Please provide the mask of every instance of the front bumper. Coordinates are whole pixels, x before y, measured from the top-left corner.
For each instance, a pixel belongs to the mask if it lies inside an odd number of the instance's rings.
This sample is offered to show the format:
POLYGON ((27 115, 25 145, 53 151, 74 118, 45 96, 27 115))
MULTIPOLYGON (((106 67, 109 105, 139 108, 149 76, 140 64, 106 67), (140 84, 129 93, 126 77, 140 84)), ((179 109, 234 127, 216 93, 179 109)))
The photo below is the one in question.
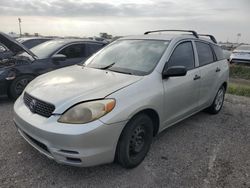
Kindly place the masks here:
POLYGON ((115 154, 116 147, 119 137, 126 122, 122 122, 111 124, 105 124, 98 120, 93 122, 81 125, 66 124, 58 123, 57 120, 60 116, 52 116, 49 118, 45 118, 36 114, 34 114, 24 105, 22 95, 16 102, 14 106, 14 121, 21 136, 36 149, 43 154, 59 163, 76 166, 80 166, 84 167, 113 162, 115 154))

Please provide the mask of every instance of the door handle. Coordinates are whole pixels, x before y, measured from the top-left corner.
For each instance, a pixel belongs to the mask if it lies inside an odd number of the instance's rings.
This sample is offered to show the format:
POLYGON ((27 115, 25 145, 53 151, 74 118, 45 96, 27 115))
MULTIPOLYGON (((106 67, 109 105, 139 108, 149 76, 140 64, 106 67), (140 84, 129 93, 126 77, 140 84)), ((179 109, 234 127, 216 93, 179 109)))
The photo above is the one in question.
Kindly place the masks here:
POLYGON ((195 75, 195 78, 194 76, 193 80, 197 80, 201 78, 199 75, 195 75))
POLYGON ((216 69, 216 72, 220 72, 221 70, 218 66, 216 69))

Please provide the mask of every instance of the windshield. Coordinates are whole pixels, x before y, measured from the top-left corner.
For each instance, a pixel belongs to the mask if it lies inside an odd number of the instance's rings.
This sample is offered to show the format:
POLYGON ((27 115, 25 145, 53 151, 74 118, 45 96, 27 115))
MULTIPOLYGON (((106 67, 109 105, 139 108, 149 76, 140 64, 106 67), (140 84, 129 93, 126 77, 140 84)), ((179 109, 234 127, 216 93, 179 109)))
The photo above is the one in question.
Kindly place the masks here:
POLYGON ((113 43, 102 50, 95 56, 91 58, 86 62, 86 66, 89 67, 101 69, 106 69, 113 71, 130 74, 141 75, 145 75, 150 73, 154 69, 168 45, 170 41, 152 40, 121 40, 113 43))
POLYGON ((250 45, 244 45, 237 47, 236 50, 246 50, 250 51, 250 45))
POLYGON ((31 51, 40 59, 48 58, 50 55, 66 43, 62 42, 64 41, 58 41, 54 40, 56 41, 51 41, 45 42, 30 49, 30 51, 31 51))

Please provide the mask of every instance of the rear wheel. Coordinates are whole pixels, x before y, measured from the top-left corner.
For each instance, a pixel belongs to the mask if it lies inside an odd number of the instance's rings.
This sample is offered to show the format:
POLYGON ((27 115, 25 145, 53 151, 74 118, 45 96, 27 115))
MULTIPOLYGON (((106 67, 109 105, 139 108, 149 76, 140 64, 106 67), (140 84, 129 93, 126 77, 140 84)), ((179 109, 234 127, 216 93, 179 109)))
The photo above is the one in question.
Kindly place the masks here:
POLYGON ((116 154, 117 160, 123 167, 128 168, 133 168, 140 164, 142 162, 149 150, 152 142, 153 136, 153 123, 151 119, 151 118, 144 114, 140 114, 131 119, 124 129, 119 140, 119 141, 116 154))
POLYGON ((217 114, 221 109, 223 105, 224 101, 225 91, 225 87, 223 86, 221 86, 217 93, 215 98, 212 104, 207 110, 209 113, 213 114, 217 114))
POLYGON ((29 75, 24 75, 26 76, 21 76, 12 81, 12 82, 9 89, 8 93, 9 97, 13 99, 17 99, 22 93, 25 88, 28 84, 34 77, 29 75))

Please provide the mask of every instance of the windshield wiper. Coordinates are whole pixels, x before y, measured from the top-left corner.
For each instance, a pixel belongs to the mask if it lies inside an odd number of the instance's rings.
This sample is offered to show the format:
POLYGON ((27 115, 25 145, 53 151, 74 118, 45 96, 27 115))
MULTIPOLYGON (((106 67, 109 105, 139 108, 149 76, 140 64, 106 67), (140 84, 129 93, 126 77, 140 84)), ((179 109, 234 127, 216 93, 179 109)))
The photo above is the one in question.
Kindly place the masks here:
POLYGON ((111 68, 114 64, 115 66, 115 62, 112 63, 104 67, 98 68, 104 70, 111 68))
POLYGON ((119 73, 125 74, 134 75, 130 72, 125 72, 111 69, 110 71, 116 72, 119 73))

